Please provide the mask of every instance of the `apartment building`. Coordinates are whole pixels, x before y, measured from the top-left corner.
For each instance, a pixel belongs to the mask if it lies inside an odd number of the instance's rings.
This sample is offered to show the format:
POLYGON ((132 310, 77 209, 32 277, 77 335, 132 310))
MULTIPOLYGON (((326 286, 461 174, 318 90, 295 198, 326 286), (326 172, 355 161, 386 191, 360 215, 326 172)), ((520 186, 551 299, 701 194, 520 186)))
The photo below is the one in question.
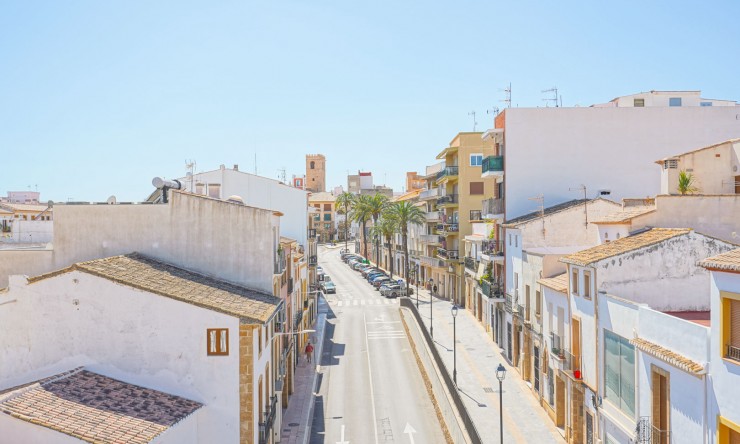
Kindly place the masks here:
POLYGON ((337 228, 338 230, 336 207, 336 197, 330 193, 326 192, 312 193, 309 195, 308 204, 315 209, 312 213, 312 223, 310 228, 315 230, 320 242, 328 242, 337 239, 337 228))
POLYGON ((494 193, 494 180, 481 178, 481 167, 484 158, 494 154, 494 146, 492 141, 482 139, 482 133, 474 132, 462 132, 457 134, 443 150, 437 155, 437 159, 444 161, 444 166, 437 175, 434 185, 439 189, 439 196, 436 202, 440 220, 436 227, 436 233, 442 237, 441 244, 437 251, 437 257, 444 260, 447 268, 439 277, 438 286, 440 295, 450 299, 460 306, 465 306, 464 287, 464 265, 460 251, 464 246, 464 238, 472 233, 472 222, 481 221, 480 203, 484 196, 494 193))
POLYGON ((440 189, 436 184, 437 175, 445 168, 445 162, 443 161, 426 167, 424 174, 419 177, 426 181, 425 188, 419 194, 417 199, 425 213, 426 224, 420 228, 417 235, 411 237, 418 246, 419 250, 416 254, 410 252, 411 258, 415 265, 419 265, 419 271, 420 280, 426 283, 430 292, 436 287, 439 294, 439 285, 443 280, 446 267, 445 261, 437 257, 437 248, 441 246, 443 237, 437 233, 437 226, 442 220, 441 213, 437 206, 437 201, 440 197, 440 189))

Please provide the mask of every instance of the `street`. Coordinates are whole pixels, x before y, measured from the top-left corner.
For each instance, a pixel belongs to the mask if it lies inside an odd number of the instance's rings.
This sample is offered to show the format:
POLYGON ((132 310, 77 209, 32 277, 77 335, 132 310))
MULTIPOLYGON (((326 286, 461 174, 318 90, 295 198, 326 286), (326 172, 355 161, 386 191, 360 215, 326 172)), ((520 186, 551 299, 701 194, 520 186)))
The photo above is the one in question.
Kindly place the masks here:
POLYGON ((319 247, 319 263, 337 286, 337 293, 325 295, 329 307, 322 355, 320 359, 319 387, 315 402, 312 428, 311 443, 351 444, 372 443, 445 443, 444 437, 422 379, 400 319, 398 299, 385 299, 357 273, 340 260, 339 249, 319 247))

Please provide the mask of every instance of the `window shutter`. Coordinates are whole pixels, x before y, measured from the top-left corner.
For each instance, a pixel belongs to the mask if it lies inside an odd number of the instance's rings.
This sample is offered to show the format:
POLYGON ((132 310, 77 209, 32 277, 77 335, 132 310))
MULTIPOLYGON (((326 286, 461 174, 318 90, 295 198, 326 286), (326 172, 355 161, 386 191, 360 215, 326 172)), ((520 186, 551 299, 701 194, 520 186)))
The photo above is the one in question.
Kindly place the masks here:
POLYGON ((470 195, 480 195, 484 194, 484 183, 482 182, 470 182, 470 195))
POLYGON ((740 301, 736 300, 730 300, 730 344, 734 347, 740 347, 740 301))

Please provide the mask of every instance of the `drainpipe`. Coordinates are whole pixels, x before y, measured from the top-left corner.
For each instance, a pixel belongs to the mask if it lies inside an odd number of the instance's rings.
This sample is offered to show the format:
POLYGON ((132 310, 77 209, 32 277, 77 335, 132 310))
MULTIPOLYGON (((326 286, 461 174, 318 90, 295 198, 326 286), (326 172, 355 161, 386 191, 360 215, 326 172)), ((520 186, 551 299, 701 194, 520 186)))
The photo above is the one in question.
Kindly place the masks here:
MULTIPOLYGON (((598 289, 597 269, 594 266, 592 276, 593 286, 595 291, 593 293, 594 313, 595 337, 595 386, 597 398, 601 396, 600 380, 599 378, 600 372, 599 370, 601 362, 599 358, 600 354, 599 342, 599 296, 601 292, 598 289)), ((600 413, 599 408, 596 408, 597 418, 596 422, 598 429, 597 435, 601 437, 602 433, 602 416, 600 413)), ((582 357, 581 358, 581 365, 583 368, 584 365, 582 357)), ((600 440, 605 442, 605 436, 600 440)), ((607 295, 604 290, 604 295, 607 295)))

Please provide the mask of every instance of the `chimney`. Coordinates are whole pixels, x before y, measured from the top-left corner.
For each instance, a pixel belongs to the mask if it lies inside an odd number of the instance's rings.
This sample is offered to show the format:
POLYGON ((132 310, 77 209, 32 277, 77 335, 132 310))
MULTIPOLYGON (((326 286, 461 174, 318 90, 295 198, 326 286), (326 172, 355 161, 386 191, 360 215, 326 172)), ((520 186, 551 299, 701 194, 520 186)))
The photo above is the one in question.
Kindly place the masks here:
POLYGON ((238 166, 238 164, 234 164, 233 169, 235 171, 239 171, 238 166))

